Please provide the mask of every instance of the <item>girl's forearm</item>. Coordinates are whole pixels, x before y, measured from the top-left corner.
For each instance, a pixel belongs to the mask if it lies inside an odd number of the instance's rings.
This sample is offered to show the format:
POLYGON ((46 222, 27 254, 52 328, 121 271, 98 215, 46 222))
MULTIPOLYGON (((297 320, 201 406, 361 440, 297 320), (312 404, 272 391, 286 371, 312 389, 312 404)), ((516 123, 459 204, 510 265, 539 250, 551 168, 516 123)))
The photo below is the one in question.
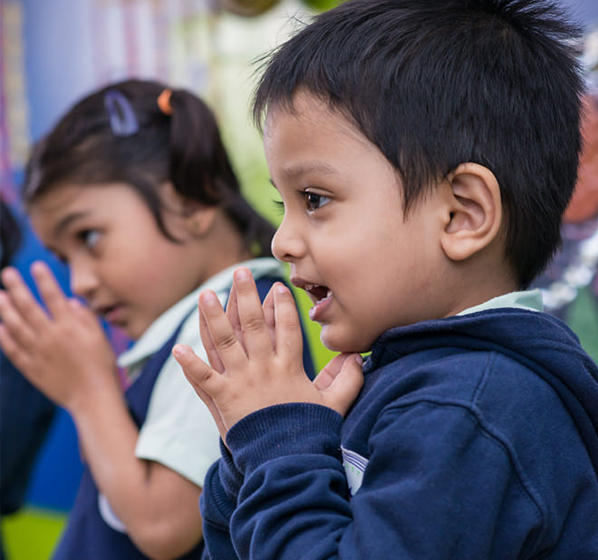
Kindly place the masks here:
POLYGON ((128 535, 145 554, 152 558, 174 558, 190 550, 201 539, 201 519, 198 509, 200 488, 179 474, 163 465, 135 457, 135 449, 139 432, 129 413, 122 395, 117 387, 105 386, 87 398, 81 397, 71 410, 85 457, 100 492, 104 494, 114 512, 126 527, 128 535))

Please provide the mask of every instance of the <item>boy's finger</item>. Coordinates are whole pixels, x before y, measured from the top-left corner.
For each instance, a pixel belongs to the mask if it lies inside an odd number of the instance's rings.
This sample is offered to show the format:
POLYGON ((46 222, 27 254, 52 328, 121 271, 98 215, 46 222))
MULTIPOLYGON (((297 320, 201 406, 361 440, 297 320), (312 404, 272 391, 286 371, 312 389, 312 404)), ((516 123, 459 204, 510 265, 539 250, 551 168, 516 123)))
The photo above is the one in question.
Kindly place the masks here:
POLYGON ((218 395, 224 381, 223 377, 197 356, 189 346, 182 344, 176 344, 173 348, 172 353, 176 360, 180 364, 187 379, 194 388, 200 398, 202 398, 208 407, 213 406, 206 401, 218 395))
POLYGON ((214 350, 217 354, 225 370, 234 369, 232 370, 241 369, 247 362, 247 355, 243 347, 237 339, 236 334, 215 293, 210 290, 200 293, 199 300, 199 308, 200 314, 203 314, 209 334, 213 342, 214 350))
POLYGON ((201 309, 199 309, 199 326, 200 336, 210 364, 212 368, 221 373, 224 373, 224 367, 210 333, 207 323, 201 309))
POLYGON ((276 283, 272 289, 274 293, 275 330, 276 346, 276 351, 279 355, 284 354, 291 362, 295 363, 302 360, 302 346, 303 342, 301 329, 297 310, 295 302, 289 289, 281 283, 276 283))
POLYGON ((27 323, 36 331, 44 327, 48 324, 49 317, 45 311, 35 299, 19 273, 16 269, 9 267, 2 272, 2 279, 5 288, 15 312, 20 316, 21 320, 27 323))
POLYGON ((249 356, 266 356, 273 353, 273 348, 271 338, 266 323, 259 295, 255 283, 249 270, 243 267, 241 267, 234 272, 234 280, 239 318, 241 325, 244 345, 249 356))
POLYGON ((345 359, 338 374, 335 375, 328 387, 321 393, 324 399, 325 405, 335 410, 344 416, 357 397, 363 385, 364 380, 362 369, 363 360, 359 354, 354 354, 345 359))
POLYGON ((272 347, 276 350, 275 327, 275 316, 274 299, 274 295, 273 288, 271 288, 263 302, 262 307, 267 328, 270 336, 272 347))
POLYGON ((204 391, 200 386, 192 384, 197 394, 204 403, 210 412, 215 422, 221 436, 223 440, 226 438, 227 430, 221 414, 213 398, 204 391))
POLYGON ((48 266, 41 261, 33 262, 31 269, 32 275, 36 282, 40 295, 50 314, 55 318, 59 316, 69 309, 68 300, 48 266))
POLYGON ((230 291, 229 296, 226 307, 226 313, 240 343, 243 344, 243 334, 238 311, 238 307, 237 296, 235 287, 234 282, 230 291))
POLYGON ((349 355, 344 353, 336 356, 319 372, 313 382, 317 389, 321 391, 328 389, 341 370, 342 366, 349 355))

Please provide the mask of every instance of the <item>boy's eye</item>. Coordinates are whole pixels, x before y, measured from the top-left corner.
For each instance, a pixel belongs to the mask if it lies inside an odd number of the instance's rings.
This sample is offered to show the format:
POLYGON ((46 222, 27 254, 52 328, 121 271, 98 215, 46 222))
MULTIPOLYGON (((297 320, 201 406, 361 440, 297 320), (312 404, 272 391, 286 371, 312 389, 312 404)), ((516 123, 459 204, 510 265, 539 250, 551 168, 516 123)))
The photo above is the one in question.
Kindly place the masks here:
POLYGON ((329 197, 315 193, 311 192, 304 192, 303 194, 305 198, 308 211, 313 211, 329 203, 331 200, 329 197))
POLYGON ((277 200, 275 199, 271 202, 273 202, 275 208, 279 213, 284 214, 284 204, 281 200, 277 200))

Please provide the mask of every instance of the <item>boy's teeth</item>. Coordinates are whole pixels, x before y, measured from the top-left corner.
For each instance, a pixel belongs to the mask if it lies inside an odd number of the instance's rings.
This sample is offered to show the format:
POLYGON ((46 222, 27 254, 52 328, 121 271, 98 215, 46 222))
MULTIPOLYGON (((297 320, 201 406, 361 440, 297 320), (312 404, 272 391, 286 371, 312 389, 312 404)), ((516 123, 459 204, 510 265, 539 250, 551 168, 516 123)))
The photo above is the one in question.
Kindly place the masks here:
POLYGON ((332 294, 332 293, 331 289, 328 289, 326 294, 327 295, 318 299, 318 302, 320 302, 324 300, 329 298, 332 294))
POLYGON ((312 284, 308 283, 303 287, 307 292, 311 293, 311 295, 316 297, 318 302, 322 301, 332 296, 332 290, 321 285, 317 284, 312 284), (319 296, 317 290, 320 290, 320 294, 323 288, 327 289, 326 290, 326 295, 319 296))

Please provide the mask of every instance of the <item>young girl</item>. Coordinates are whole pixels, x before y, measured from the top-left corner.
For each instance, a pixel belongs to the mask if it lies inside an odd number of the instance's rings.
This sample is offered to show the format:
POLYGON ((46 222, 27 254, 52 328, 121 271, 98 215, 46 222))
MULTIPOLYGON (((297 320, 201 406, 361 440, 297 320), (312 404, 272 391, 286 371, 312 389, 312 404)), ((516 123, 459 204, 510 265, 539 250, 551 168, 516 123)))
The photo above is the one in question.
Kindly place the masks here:
MULTIPOLYGON (((47 310, 37 304, 14 268, 3 271, 5 292, 0 294, 0 340, 7 355, 30 381, 73 416, 86 466, 68 525, 53 557, 57 560, 78 559, 199 558, 202 547, 202 527, 197 505, 205 472, 220 454, 218 433, 205 406, 199 401, 170 352, 175 342, 186 342, 204 354, 197 333, 197 297, 200 289, 213 289, 224 303, 232 284, 232 270, 242 263, 259 279, 263 296, 281 275, 278 263, 270 257, 271 226, 244 200, 219 135, 214 116, 202 101, 187 91, 168 89, 158 83, 133 80, 108 86, 77 103, 48 136, 37 145, 27 169, 24 198, 33 226, 44 244, 70 265, 72 293, 88 302, 85 308, 77 298, 66 299, 46 265, 38 261, 31 270, 47 310), (123 330, 136 343, 116 360, 95 314, 123 330), (127 387, 124 397, 116 367, 126 368, 127 387)), ((308 372, 311 365, 306 351, 308 372)))

